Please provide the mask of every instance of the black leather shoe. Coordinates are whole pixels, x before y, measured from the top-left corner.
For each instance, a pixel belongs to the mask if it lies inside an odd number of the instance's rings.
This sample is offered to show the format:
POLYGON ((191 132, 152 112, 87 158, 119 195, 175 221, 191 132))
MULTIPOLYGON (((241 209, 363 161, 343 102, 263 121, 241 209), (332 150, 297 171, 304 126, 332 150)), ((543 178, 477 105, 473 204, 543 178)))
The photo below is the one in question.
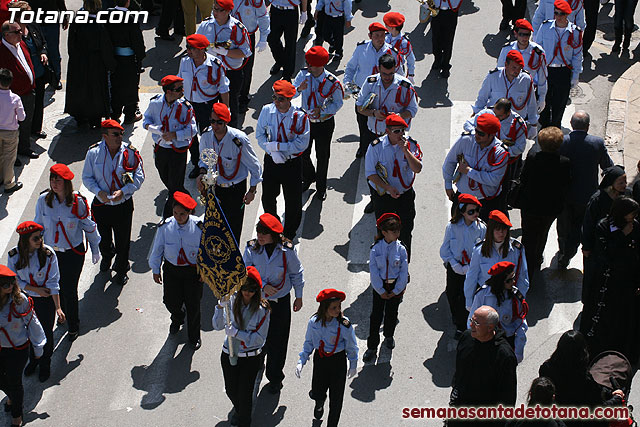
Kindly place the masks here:
POLYGON ((303 39, 307 38, 310 34, 311 28, 313 27, 305 25, 301 31, 300 36, 301 39, 303 39))
POLYGON ((111 266, 111 258, 109 258, 103 257, 100 263, 100 271, 103 272, 110 270, 111 266))
POLYGON ((271 67, 270 72, 271 75, 274 75, 280 72, 282 68, 279 64, 276 63, 271 67))
POLYGON ((47 136, 46 132, 42 131, 38 132, 36 132, 31 135, 37 139, 45 139, 47 136))
POLYGON ((116 273, 116 274, 112 280, 112 282, 121 286, 125 286, 129 279, 126 273, 116 273))
POLYGON ((324 412, 324 402, 316 402, 314 409, 314 418, 317 420, 321 420, 324 412))
POLYGON ((24 375, 26 376, 30 376, 34 374, 38 365, 38 361, 36 360, 34 361, 30 361, 27 365, 24 370, 24 375))
POLYGON ((201 346, 201 339, 199 339, 195 342, 190 342, 189 344, 191 348, 193 351, 197 351, 201 346))
POLYGON ((200 169, 198 166, 194 166, 194 167, 188 175, 188 178, 193 179, 197 178, 198 177, 200 173, 200 169))
POLYGON ((326 191, 318 191, 315 197, 321 201, 325 201, 327 197, 326 191))
POLYGON ((376 350, 374 349, 367 349, 363 356, 363 362, 370 362, 374 360, 376 356, 376 350))
POLYGON ((394 349, 395 347, 395 341, 393 337, 389 337, 384 340, 385 346, 389 349, 394 349))
POLYGON ((269 382, 267 386, 268 392, 271 394, 278 394, 282 388, 283 386, 282 382, 269 382))
POLYGON ((70 342, 71 342, 75 341, 78 337, 79 336, 79 332, 77 331, 69 331, 68 334, 68 338, 70 342))
POLYGON ((169 333, 172 335, 174 335, 178 333, 180 329, 181 325, 180 323, 174 323, 172 322, 169 329, 169 333))
POLYGON ((47 381, 50 377, 50 366, 46 366, 44 365, 40 367, 39 376, 38 375, 39 380, 41 383, 47 381))
POLYGON ((36 159, 40 156, 32 150, 27 150, 29 151, 18 152, 18 155, 24 156, 29 158, 32 159, 36 159))
POLYGON ((55 90, 62 90, 62 84, 60 80, 58 80, 56 84, 54 86, 55 90))
POLYGON ((23 184, 20 182, 16 182, 16 184, 12 187, 8 189, 5 189, 4 193, 11 194, 23 188, 23 184))
POLYGON ((136 113, 132 116, 125 116, 124 122, 122 123, 126 124, 130 124, 134 123, 143 119, 143 117, 141 113, 136 113))
POLYGON ((367 149, 365 148, 359 148, 356 153, 356 158, 361 158, 365 156, 366 154, 367 149))
POLYGON ((369 213, 374 213, 375 209, 372 201, 371 201, 365 206, 364 213, 371 214, 369 213))

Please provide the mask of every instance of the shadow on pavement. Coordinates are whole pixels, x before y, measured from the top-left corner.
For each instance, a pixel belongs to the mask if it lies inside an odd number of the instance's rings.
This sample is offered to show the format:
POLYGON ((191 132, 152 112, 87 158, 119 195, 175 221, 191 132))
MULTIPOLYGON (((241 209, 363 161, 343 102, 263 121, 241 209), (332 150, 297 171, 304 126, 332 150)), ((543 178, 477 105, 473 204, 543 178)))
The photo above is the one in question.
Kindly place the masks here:
POLYGON ((440 78, 437 70, 431 70, 425 77, 420 86, 417 86, 418 82, 417 81, 415 87, 418 98, 418 103, 419 107, 424 108, 449 107, 453 105, 449 98, 448 83, 448 79, 440 78))
POLYGON ((497 59, 505 43, 509 41, 509 36, 510 32, 504 31, 500 31, 495 34, 488 33, 484 38, 482 43, 484 47, 487 54, 492 57, 497 59))
POLYGON ((455 361, 457 341, 453 339, 453 335, 455 328, 451 319, 449 308, 445 293, 443 292, 436 303, 430 304, 422 309, 423 317, 432 329, 444 332, 438 341, 435 351, 431 358, 425 360, 423 364, 431 373, 433 384, 442 388, 447 388, 451 386, 451 382, 455 369, 455 361))
POLYGON ((351 396, 355 399, 362 402, 371 402, 375 400, 377 391, 383 390, 391 386, 393 379, 392 367, 390 362, 376 364, 365 364, 348 386, 352 389, 351 396))
POLYGON ((369 286, 353 301, 349 307, 344 310, 344 314, 349 320, 355 331, 356 337, 361 340, 367 340, 369 333, 369 320, 372 304, 372 288, 369 286))
MULTIPOLYGON (((579 302, 581 300, 582 278, 583 276, 581 271, 574 268, 566 270, 558 270, 554 268, 544 268, 540 273, 536 275, 533 281, 530 285, 526 298, 530 308, 526 319, 530 328, 534 326, 542 319, 548 318, 555 304, 561 303, 563 304, 579 302)), ((551 265, 556 265, 552 260, 551 265)))
POLYGON ((255 425, 258 419, 260 426, 268 427, 280 425, 284 418, 287 408, 285 405, 279 405, 279 394, 273 394, 269 393, 268 389, 265 385, 254 400, 254 407, 252 417, 255 425))
POLYGON ((327 178, 327 186, 335 191, 339 193, 343 193, 343 201, 350 205, 357 203, 362 200, 363 195, 357 193, 357 185, 352 184, 358 180, 358 175, 360 171, 361 159, 354 158, 351 163, 341 176, 337 178, 327 178))
POLYGON ((123 289, 122 286, 110 283, 111 277, 110 273, 106 272, 99 272, 94 278, 93 282, 82 298, 79 302, 80 335, 84 335, 93 330, 102 328, 108 326, 121 318, 123 314, 118 310, 119 297, 123 289))
MULTIPOLYGON (((363 17, 368 18, 377 18, 378 22, 382 22, 382 16, 378 16, 379 13, 383 14, 391 10, 391 7, 388 0, 366 0, 359 3, 354 2, 353 7, 354 11, 360 10, 363 17)), ((418 6, 416 4, 416 11, 418 6)))

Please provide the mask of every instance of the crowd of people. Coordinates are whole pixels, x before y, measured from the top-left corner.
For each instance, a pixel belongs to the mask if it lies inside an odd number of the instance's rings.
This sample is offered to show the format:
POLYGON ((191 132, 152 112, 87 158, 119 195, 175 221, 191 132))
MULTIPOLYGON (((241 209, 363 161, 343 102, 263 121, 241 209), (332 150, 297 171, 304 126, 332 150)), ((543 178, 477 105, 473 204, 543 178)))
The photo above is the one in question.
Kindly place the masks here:
MULTIPOLYGON (((136 148, 123 141, 124 126, 140 121, 154 142, 154 163, 168 194, 149 260, 153 280, 163 286, 163 301, 171 316, 170 334, 177 334, 185 322, 191 349, 200 349, 200 307, 203 289, 196 265, 203 224, 193 213, 197 203, 184 186, 185 178, 194 179, 199 191, 205 191, 209 173, 216 172, 215 193, 236 242, 240 243, 245 206, 253 202, 260 184, 264 211, 244 252, 247 280, 233 296, 216 307, 212 325, 227 335, 221 354, 226 392, 233 405, 232 425, 250 426, 254 381, 264 364, 270 394, 282 390, 292 313, 303 308, 304 270, 293 243, 302 218, 302 195, 315 181, 317 199, 325 201, 331 141, 344 99, 353 93, 360 140, 356 156, 363 159, 371 200, 364 212, 375 213, 377 232, 370 254, 372 309, 364 363, 375 363, 383 325, 383 345, 393 350, 399 308, 410 280, 411 240, 416 212, 413 184, 423 165, 420 144, 406 133, 419 112, 415 87, 416 59, 400 13, 390 12, 368 26, 369 40, 358 43, 346 65, 342 82, 325 66, 344 57, 344 31, 353 20, 351 0, 318 0, 314 12, 310 0, 164 0, 156 35, 166 42, 185 35, 186 50, 176 75, 162 76, 160 92, 141 113, 138 94, 145 45, 139 24, 24 24, 20 15, 34 9, 67 10, 63 0, 45 5, 20 0, 7 5, 20 10, 16 23, 3 19, 0 52, 0 164, 6 194, 20 189, 12 168, 21 162, 17 155, 36 158, 30 138, 42 138, 44 86, 61 89, 59 41, 60 27, 69 31, 65 110, 81 127, 100 128, 102 139, 87 150, 81 181, 94 196, 90 203, 73 188, 73 172, 63 163, 50 167, 50 186, 38 199, 34 220, 18 225, 19 241, 0 270, 0 320, 3 325, 0 388, 6 392, 14 426, 22 424, 22 376, 37 373, 42 383, 50 377, 54 323, 67 324, 69 340, 79 338, 78 283, 88 245, 101 272, 114 271, 113 283, 127 284, 134 199, 145 181, 144 160, 136 148), (272 102, 262 106, 255 131, 256 142, 265 153, 262 163, 240 124, 249 102, 255 54, 269 47, 274 58, 272 102), (299 24, 304 38, 315 28, 314 46, 305 52, 306 67, 295 73, 295 49, 299 24), (285 203, 285 223, 278 218, 276 200, 282 190, 285 203), (204 20, 196 23, 196 7, 204 20), (300 96, 301 108, 291 105, 300 96), (314 141, 316 160, 310 159, 314 141)), ((593 0, 540 0, 536 13, 528 22, 522 0, 504 0, 500 30, 513 30, 513 39, 500 53, 495 69, 488 73, 471 108, 472 114, 442 164, 445 193, 453 205, 440 253, 446 268, 446 293, 459 342, 451 405, 515 404, 516 366, 526 357, 527 290, 539 280, 548 231, 557 219, 559 248, 555 267, 565 270, 581 244, 584 257, 583 310, 579 331, 567 331, 533 383, 529 403, 621 404, 624 390, 611 390, 605 400, 587 373, 589 356, 616 349, 634 364, 638 361, 640 224, 636 221, 639 187, 627 198, 625 168, 613 165, 601 138, 589 135, 589 115, 578 110, 571 119, 572 132, 564 137, 560 125, 571 87, 577 85, 594 29, 593 0), (511 236, 513 209, 521 209, 522 242, 511 236), (585 399, 571 400, 579 388, 585 399), (476 370, 478 362, 496 369, 476 370), (574 373, 570 382, 563 373, 565 368, 574 373)), ((310 320, 295 374, 299 377, 313 352, 312 398, 315 419, 321 419, 329 395, 328 426, 338 426, 347 376, 356 375, 359 356, 354 329, 340 308, 346 293, 327 288, 317 295, 318 310, 310 320)), ((433 68, 444 80, 451 75, 451 58, 461 0, 433 0, 433 68)), ((628 49, 635 5, 616 0, 615 50, 628 49)), ((83 9, 93 17, 100 11, 154 10, 153 2, 83 0, 83 9)))

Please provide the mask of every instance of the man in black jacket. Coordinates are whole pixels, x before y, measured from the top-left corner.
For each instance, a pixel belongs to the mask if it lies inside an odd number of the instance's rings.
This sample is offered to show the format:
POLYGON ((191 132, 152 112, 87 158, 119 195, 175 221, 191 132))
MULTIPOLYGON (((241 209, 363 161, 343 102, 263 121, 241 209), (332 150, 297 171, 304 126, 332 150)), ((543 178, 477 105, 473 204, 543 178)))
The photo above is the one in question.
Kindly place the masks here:
MULTIPOLYGON (((517 389, 516 368, 517 363, 515 353, 507 341, 503 330, 498 328, 499 316, 494 308, 487 306, 482 306, 474 312, 470 322, 470 328, 463 333, 457 347, 456 366, 449 406, 456 407, 485 406, 515 406, 517 389)), ((478 422, 462 422, 455 420, 449 420, 448 426, 469 426, 479 424, 478 422)), ((481 426, 504 426, 504 420, 482 422, 481 426)))

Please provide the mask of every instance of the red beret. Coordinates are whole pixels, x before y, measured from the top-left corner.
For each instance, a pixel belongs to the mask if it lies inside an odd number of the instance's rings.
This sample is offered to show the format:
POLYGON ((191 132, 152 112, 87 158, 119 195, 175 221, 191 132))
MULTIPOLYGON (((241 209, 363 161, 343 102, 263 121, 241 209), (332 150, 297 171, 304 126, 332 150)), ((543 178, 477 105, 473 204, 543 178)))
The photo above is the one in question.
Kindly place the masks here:
POLYGON ((515 62, 522 67, 524 67, 524 60, 522 54, 517 50, 512 50, 508 52, 507 56, 507 60, 510 60, 515 62))
POLYGON ((16 232, 21 235, 25 234, 29 234, 36 231, 41 231, 44 229, 43 226, 33 221, 25 221, 18 225, 17 229, 16 227, 16 232))
POLYGON ((231 119, 231 116, 229 108, 223 103, 219 102, 213 104, 213 111, 218 117, 220 119, 226 122, 227 123, 229 123, 231 119))
POLYGON ((346 298, 346 294, 344 292, 329 288, 330 289, 325 289, 319 292, 316 299, 317 302, 321 302, 328 299, 338 299, 343 302, 346 298))
POLYGON ((288 98, 292 98, 296 95, 296 90, 294 86, 290 82, 286 80, 277 80, 273 85, 273 89, 276 94, 281 95, 288 98))
POLYGON ((488 273, 489 275, 494 276, 499 274, 505 271, 510 268, 515 268, 515 264, 511 262, 507 261, 500 261, 492 266, 489 270, 488 273))
POLYGON ((490 134, 496 134, 500 131, 501 127, 500 121, 494 114, 488 113, 484 113, 477 117, 476 124, 477 128, 478 128, 483 132, 490 134))
POLYGON ((382 222, 383 222, 388 219, 392 218, 396 218, 397 220, 401 222, 400 218, 397 214, 393 213, 384 213, 378 218, 376 222, 376 226, 379 228, 382 222))
POLYGON ((54 165, 50 168, 50 172, 59 176, 66 180, 72 180, 74 177, 74 175, 69 168, 65 164, 59 163, 54 165))
POLYGON ((389 12, 385 14, 383 18, 383 22, 389 27, 397 27, 403 25, 405 21, 405 17, 401 13, 395 12, 389 12))
POLYGON ((387 126, 399 126, 408 127, 407 123, 406 122, 400 115, 393 113, 391 113, 386 117, 385 122, 387 126))
POLYGON ((160 85, 164 87, 165 86, 170 85, 177 82, 182 82, 183 80, 182 78, 175 75, 168 75, 164 77, 160 80, 160 85))
POLYGON ((222 8, 229 11, 233 10, 234 6, 234 4, 233 0, 216 0, 217 5, 222 8))
POLYGON ((563 0, 555 0, 554 5, 555 8, 569 15, 572 11, 571 7, 567 1, 563 0))
POLYGON ((205 35, 201 34, 193 34, 188 36, 187 35, 186 41, 187 39, 187 44, 192 47, 199 49, 206 49, 209 45, 210 43, 208 39, 205 35))
POLYGON ((327 64, 329 59, 329 55, 326 49, 321 46, 314 46, 308 50, 305 54, 305 59, 309 66, 319 67, 323 67, 327 64))
POLYGON ((265 213, 259 217, 259 221, 264 225, 271 230, 276 233, 283 233, 283 226, 281 222, 277 218, 271 214, 265 213))
POLYGON ((262 288, 262 282, 261 277, 258 270, 253 266, 249 266, 246 268, 247 272, 247 276, 252 279, 262 288))
POLYGON ((512 227, 512 224, 506 215, 502 212, 498 210, 492 210, 489 215, 489 219, 493 220, 501 224, 508 226, 508 227, 512 227))
POLYGON ((101 122, 101 128, 109 128, 118 129, 124 131, 124 129, 116 120, 110 119, 108 119, 101 122))
POLYGON ((375 23, 370 24, 368 28, 369 32, 372 33, 378 31, 383 31, 387 32, 387 31, 386 27, 382 24, 378 22, 373 22, 375 23))
POLYGON ((533 28, 530 22, 525 19, 517 19, 515 23, 515 28, 518 29, 525 29, 530 31, 533 32, 533 28))
POLYGON ((473 204, 482 207, 482 203, 474 196, 469 194, 463 193, 458 195, 458 203, 465 204, 473 204))
POLYGON ((1 264, 0 265, 0 277, 15 277, 16 275, 16 273, 6 266, 1 264))
POLYGON ((189 195, 183 192, 179 191, 175 191, 173 195, 174 200, 178 203, 184 207, 189 210, 192 210, 196 208, 197 204, 197 202, 189 195))

